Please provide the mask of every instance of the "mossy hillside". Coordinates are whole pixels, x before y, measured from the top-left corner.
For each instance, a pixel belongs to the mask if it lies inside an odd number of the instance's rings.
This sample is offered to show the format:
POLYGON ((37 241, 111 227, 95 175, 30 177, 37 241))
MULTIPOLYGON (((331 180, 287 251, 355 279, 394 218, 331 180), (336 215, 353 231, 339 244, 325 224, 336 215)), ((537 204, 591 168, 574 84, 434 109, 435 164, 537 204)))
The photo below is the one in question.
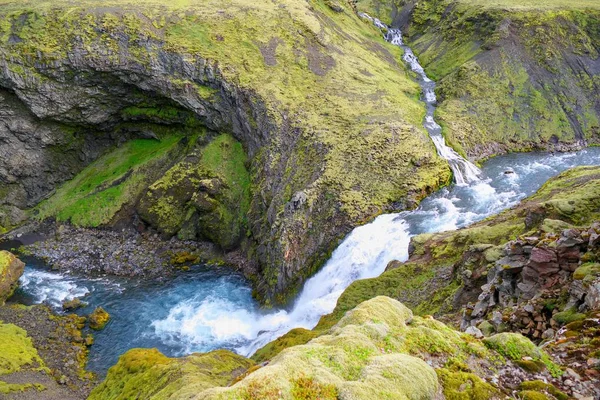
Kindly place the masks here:
POLYGON ((141 200, 139 208, 141 216, 160 231, 169 235, 177 235, 183 239, 195 239, 199 237, 211 240, 227 250, 236 246, 247 230, 247 214, 250 204, 250 177, 246 167, 246 155, 241 144, 229 135, 223 134, 211 140, 208 144, 193 151, 185 159, 168 170, 165 175, 152 184, 141 200))
POLYGON ((330 388, 328 393, 336 393, 338 399, 366 399, 381 398, 398 399, 433 398, 440 385, 435 370, 424 361, 433 358, 441 364, 450 359, 467 359, 474 354, 480 357, 491 356, 482 344, 435 321, 412 316, 411 311, 400 303, 386 297, 377 297, 358 306, 324 334, 303 345, 289 347, 271 360, 268 365, 253 372, 229 388, 215 388, 199 394, 198 398, 216 399, 237 398, 245 399, 256 398, 272 399, 281 398, 287 399, 306 398, 295 396, 296 378, 300 376, 312 381, 314 386, 330 388))
POLYGON ((357 11, 366 13, 381 20, 384 24, 391 25, 399 10, 401 10, 405 2, 402 0, 356 0, 354 3, 357 11))
POLYGON ((195 354, 179 359, 170 359, 155 349, 133 349, 121 356, 118 363, 109 370, 107 377, 90 395, 89 400, 123 400, 135 397, 154 400, 180 398, 199 398, 194 395, 214 386, 225 386, 249 368, 253 366, 253 362, 226 350, 219 350, 204 354, 195 354))
MULTIPOLYGON (((282 0, 272 3, 232 0, 194 3, 178 2, 161 7, 157 1, 105 1, 99 9, 96 2, 80 2, 77 7, 68 1, 28 3, 28 12, 22 12, 23 3, 5 2, 2 37, 9 65, 19 65, 23 73, 11 72, 10 84, 30 93, 38 87, 51 84, 66 92, 72 90, 73 79, 60 75, 65 85, 39 73, 36 68, 56 62, 66 64, 65 69, 77 76, 80 65, 67 65, 70 59, 86 61, 84 65, 101 63, 103 71, 116 72, 123 79, 139 70, 152 75, 155 81, 143 80, 159 95, 176 100, 183 108, 192 109, 215 131, 230 132, 243 143, 251 158, 252 181, 258 186, 251 207, 249 228, 254 244, 252 253, 264 271, 262 290, 270 297, 300 283, 320 266, 324 256, 350 228, 390 208, 394 202, 404 209, 441 184, 449 182, 448 166, 440 160, 421 125, 425 109, 419 101, 419 88, 408 75, 397 47, 386 44, 373 26, 358 18, 344 2, 342 12, 328 2, 282 0), (292 213, 285 210, 293 195, 301 191, 308 197, 305 207, 292 213), (162 65, 175 54, 182 67, 161 76, 155 73, 173 67, 162 65), (72 52, 78 56, 67 59, 72 52)), ((121 116, 121 108, 103 110, 104 114, 121 116)), ((51 116, 60 119, 76 111, 51 116)))
MULTIPOLYGON (((509 341, 495 340, 502 345, 487 345, 469 335, 454 330, 434 319, 415 316, 406 306, 391 298, 380 296, 362 303, 348 313, 333 326, 325 330, 305 344, 289 346, 263 364, 259 365, 226 351, 197 354, 179 359, 169 359, 156 350, 134 349, 122 356, 117 364, 109 370, 107 378, 93 391, 90 400, 125 399, 134 394, 147 399, 178 398, 203 399, 340 399, 432 399, 442 392, 447 399, 473 399, 477 400, 500 399, 509 395, 489 381, 498 378, 497 372, 513 359, 527 356, 540 358, 549 357, 526 338, 519 337, 517 355, 509 341)), ((541 387, 524 384, 520 389, 551 393, 558 392, 549 385, 541 387)))
POLYGON ((87 167, 73 179, 60 187, 54 195, 34 209, 35 218, 42 219, 53 217, 62 222, 70 222, 75 226, 94 227, 108 224, 123 206, 134 204, 150 183, 153 176, 157 179, 156 173, 170 164, 186 146, 178 135, 169 135, 160 140, 148 139, 138 139, 128 142, 102 157, 87 167))
POLYGON ((571 226, 586 226, 600 218, 600 167, 578 167, 566 171, 551 179, 534 194, 512 209, 457 231, 418 235, 411 240, 414 249, 407 263, 392 261, 385 272, 378 277, 353 282, 340 297, 332 314, 323 317, 316 329, 332 326, 346 312, 362 302, 378 295, 388 296, 404 302, 420 315, 438 314, 455 310, 454 297, 463 286, 462 278, 454 273, 456 264, 470 270, 485 268, 487 264, 497 259, 499 246, 522 235, 542 229, 551 222, 553 226, 559 223, 562 229, 571 226), (477 247, 484 246, 488 248, 482 253, 484 259, 472 264, 469 258, 471 246, 477 247), (531 220, 530 226, 525 222, 531 220))
POLYGON ((408 24, 404 28, 410 44, 416 52, 429 75, 438 81, 439 106, 437 112, 448 141, 460 152, 476 158, 484 158, 507 151, 521 151, 539 148, 560 149, 559 142, 573 147, 585 142, 598 143, 599 118, 600 112, 595 94, 598 89, 598 81, 589 72, 599 54, 592 44, 598 41, 600 33, 598 24, 600 8, 588 1, 555 2, 514 2, 509 0, 494 2, 438 0, 428 0, 415 5, 408 24))

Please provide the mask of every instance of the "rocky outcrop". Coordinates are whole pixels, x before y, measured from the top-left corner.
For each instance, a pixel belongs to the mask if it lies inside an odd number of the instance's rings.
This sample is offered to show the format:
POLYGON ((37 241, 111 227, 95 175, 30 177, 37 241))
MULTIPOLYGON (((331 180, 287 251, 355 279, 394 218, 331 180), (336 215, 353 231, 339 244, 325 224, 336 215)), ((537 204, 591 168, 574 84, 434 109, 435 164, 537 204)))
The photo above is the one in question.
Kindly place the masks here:
POLYGON ((2 305, 13 293, 18 286, 18 281, 24 270, 25 264, 11 253, 3 250, 0 250, 0 305, 2 305))
POLYGON ((600 229, 600 223, 594 223, 589 229, 566 229, 559 234, 547 232, 540 237, 525 237, 507 243, 503 250, 503 256, 487 269, 487 283, 481 287, 481 291, 476 302, 468 305, 463 320, 463 327, 480 325, 485 317, 492 316, 493 329, 515 330, 535 339, 552 339, 560 326, 584 317, 582 312, 599 308, 593 300, 587 300, 588 296, 594 297, 594 288, 599 280, 600 272, 596 263, 587 261, 596 259, 600 249, 594 238, 600 229), (511 309, 510 315, 502 315, 502 311, 511 309))
MULTIPOLYGON (((185 145, 177 153, 162 152, 159 160, 136 167, 134 176, 107 179, 104 186, 93 186, 93 194, 103 193, 96 204, 83 197, 80 212, 42 216, 70 221, 80 226, 124 226, 118 221, 130 218, 139 195, 148 200, 140 214, 148 225, 166 234, 207 237, 228 248, 240 245, 256 268, 257 294, 266 301, 282 300, 321 265, 339 240, 356 225, 385 210, 410 208, 422 196, 449 180, 448 167, 438 157, 422 126, 422 107, 417 100, 418 86, 407 77, 396 53, 376 38, 375 30, 355 16, 350 6, 285 0, 258 6, 243 0, 234 0, 218 5, 205 2, 185 9, 157 7, 153 2, 140 2, 136 9, 106 8, 90 3, 73 8, 70 2, 56 2, 52 10, 34 6, 24 12, 17 2, 1 8, 0 83, 13 103, 3 120, 10 129, 9 140, 1 142, 2 154, 27 154, 32 166, 12 157, 0 157, 1 188, 10 187, 11 196, 2 196, 5 228, 19 223, 27 216, 23 213, 107 150, 131 138, 160 140, 166 145, 176 133, 188 139, 204 135, 204 145, 220 133, 227 133, 241 143, 248 158, 252 197, 246 213, 233 213, 230 205, 244 202, 226 193, 184 189, 185 207, 170 202, 168 209, 177 211, 175 227, 164 225, 165 217, 158 214, 157 197, 166 198, 160 188, 131 197, 123 203, 121 178, 147 188, 194 150, 185 145), (89 204, 106 205, 107 196, 115 206, 106 215, 90 211, 89 204), (213 227, 227 227, 225 233, 215 233, 213 227), (306 201, 291 201, 302 192, 306 201)), ((214 172, 189 175, 202 181, 216 178, 214 172)), ((77 193, 88 193, 84 185, 77 193)))

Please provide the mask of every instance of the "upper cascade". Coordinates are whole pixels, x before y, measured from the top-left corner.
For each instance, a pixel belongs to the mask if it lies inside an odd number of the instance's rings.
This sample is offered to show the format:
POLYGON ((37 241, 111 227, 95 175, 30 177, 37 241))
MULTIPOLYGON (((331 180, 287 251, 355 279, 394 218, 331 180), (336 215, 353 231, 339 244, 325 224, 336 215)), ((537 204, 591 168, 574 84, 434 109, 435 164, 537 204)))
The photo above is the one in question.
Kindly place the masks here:
POLYGON ((401 30, 389 27, 378 19, 372 17, 365 13, 358 13, 359 16, 372 22, 377 28, 381 29, 385 32, 383 37, 386 41, 403 49, 404 53, 403 59, 418 76, 417 80, 423 91, 423 99, 426 105, 426 116, 423 125, 429 134, 437 150, 438 155, 448 161, 453 173, 456 185, 465 185, 480 180, 481 171, 472 163, 461 156, 453 149, 446 145, 445 141, 442 135, 442 130, 440 125, 436 123, 434 119, 435 107, 437 100, 435 93, 436 83, 428 77, 411 48, 404 44, 401 30))

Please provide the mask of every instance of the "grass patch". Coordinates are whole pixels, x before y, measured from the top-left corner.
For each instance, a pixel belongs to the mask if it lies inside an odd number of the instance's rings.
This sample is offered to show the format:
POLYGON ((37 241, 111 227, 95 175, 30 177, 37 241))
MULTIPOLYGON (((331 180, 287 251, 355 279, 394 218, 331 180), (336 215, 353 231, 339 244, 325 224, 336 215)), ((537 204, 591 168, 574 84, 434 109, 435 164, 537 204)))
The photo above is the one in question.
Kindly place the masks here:
POLYGON ((108 223, 121 208, 125 204, 140 195, 141 191, 148 185, 147 179, 148 175, 143 171, 145 167, 149 167, 169 154, 182 137, 175 135, 171 135, 160 140, 139 139, 128 142, 111 152, 105 155, 87 167, 72 180, 64 184, 53 196, 36 207, 37 218, 42 219, 53 217, 62 222, 70 222, 76 226, 95 227, 108 223))

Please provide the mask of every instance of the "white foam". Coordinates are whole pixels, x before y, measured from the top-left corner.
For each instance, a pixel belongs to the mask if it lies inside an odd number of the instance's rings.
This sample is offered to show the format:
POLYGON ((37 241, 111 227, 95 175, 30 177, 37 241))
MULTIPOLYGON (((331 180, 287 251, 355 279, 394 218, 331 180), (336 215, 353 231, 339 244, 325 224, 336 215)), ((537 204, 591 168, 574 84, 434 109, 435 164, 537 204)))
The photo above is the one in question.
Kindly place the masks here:
POLYGON ((23 290, 32 295, 36 303, 46 303, 59 308, 65 300, 72 300, 75 298, 80 298, 86 296, 90 292, 88 288, 77 284, 71 279, 59 274, 37 270, 27 269, 20 278, 20 284, 23 290))

